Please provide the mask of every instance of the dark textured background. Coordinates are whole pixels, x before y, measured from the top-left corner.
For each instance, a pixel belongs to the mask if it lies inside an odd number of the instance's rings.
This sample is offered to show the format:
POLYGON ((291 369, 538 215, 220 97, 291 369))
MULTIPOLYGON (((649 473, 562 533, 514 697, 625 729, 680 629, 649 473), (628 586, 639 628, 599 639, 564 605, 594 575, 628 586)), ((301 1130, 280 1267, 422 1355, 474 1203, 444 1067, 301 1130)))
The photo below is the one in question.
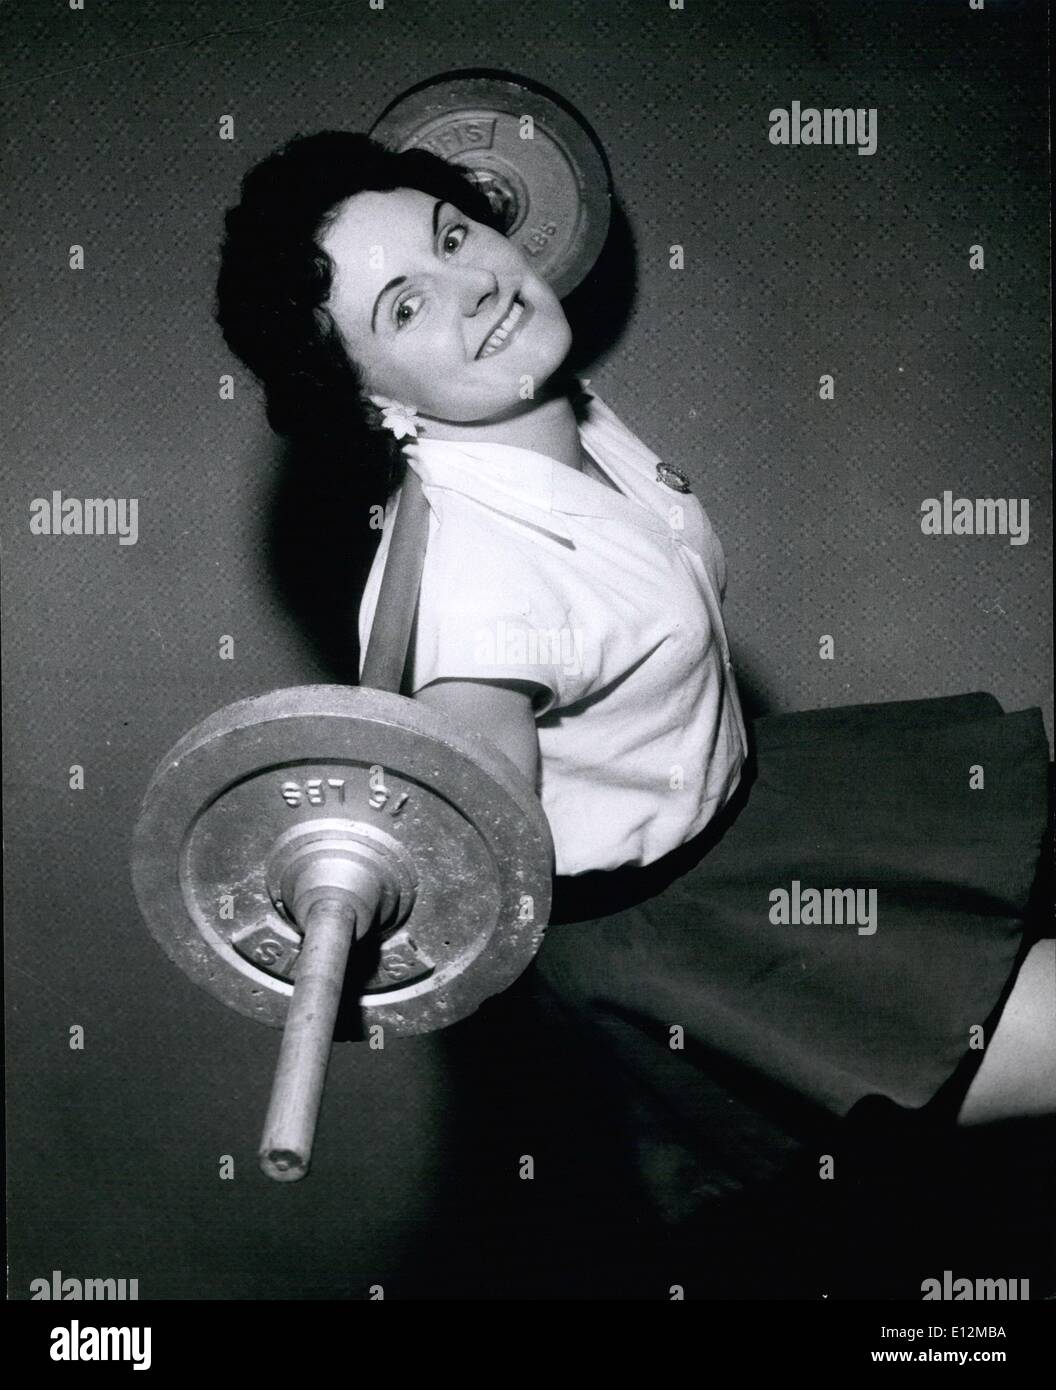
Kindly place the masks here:
POLYGON ((218 400, 218 375, 234 369, 209 316, 221 216, 248 165, 290 134, 326 127, 364 128, 399 90, 451 67, 506 66, 554 87, 586 113, 605 145, 628 228, 607 271, 585 288, 596 307, 633 300, 622 335, 588 371, 601 394, 659 454, 691 472, 729 555, 728 626, 751 705, 778 710, 989 689, 1010 709, 1042 703, 1051 733, 1044 5, 994 0, 978 15, 964 1, 688 0, 682 13, 657 0, 390 0, 381 14, 356 4, 89 0, 81 13, 56 0, 0 8, 6 106, 3 490, 5 839, 10 1099, 11 1295, 22 1298, 36 1275, 139 1277, 143 1298, 362 1297, 369 1284, 482 1296, 597 1288, 607 1216, 598 1192, 619 1192, 611 1149, 585 1154, 583 1094, 557 1024, 540 1032, 536 1083, 509 1080, 524 1033, 512 1000, 492 1028, 402 1043, 381 1054, 337 1049, 312 1180, 296 1188, 268 1186, 252 1164, 275 1040, 194 989, 166 963, 142 926, 128 880, 128 839, 137 803, 156 759, 186 727, 225 702, 276 686, 343 677, 353 652, 320 640, 281 560, 275 509, 289 471, 242 373, 234 403, 218 400), (30 537, 28 502, 56 487, 69 496, 139 497, 141 540, 30 537), (766 113, 791 103, 879 108, 879 152, 770 146, 766 113), (1031 539, 922 537, 918 505, 941 491, 1031 499, 1031 539), (521 1152, 542 1153, 554 1183, 516 1181, 521 1152), (817 400, 820 373, 836 374, 836 401, 817 400), (968 271, 967 247, 985 244, 986 272, 968 271), (837 661, 818 661, 819 634, 836 637, 837 661), (86 767, 87 789, 67 790, 70 764, 86 767), (671 243, 685 244, 686 270, 667 269, 671 243), (67 270, 70 244, 85 246, 87 269, 67 270), (219 1155, 235 1155, 236 1180, 217 1179, 219 1155), (216 138, 222 113, 235 115, 236 141, 216 138), (88 1030, 83 1053, 66 1046, 72 1023, 88 1030), (235 636, 236 660, 217 659, 222 633, 235 636))

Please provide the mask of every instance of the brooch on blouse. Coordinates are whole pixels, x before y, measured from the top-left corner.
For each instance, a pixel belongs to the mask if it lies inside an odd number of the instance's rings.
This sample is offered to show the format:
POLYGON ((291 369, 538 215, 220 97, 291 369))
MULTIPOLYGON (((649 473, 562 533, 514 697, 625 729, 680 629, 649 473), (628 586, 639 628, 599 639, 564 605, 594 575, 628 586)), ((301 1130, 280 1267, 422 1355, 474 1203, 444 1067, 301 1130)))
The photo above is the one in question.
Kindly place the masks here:
POLYGON ((674 467, 658 461, 656 472, 656 481, 676 491, 683 493, 691 493, 691 485, 682 471, 674 467))

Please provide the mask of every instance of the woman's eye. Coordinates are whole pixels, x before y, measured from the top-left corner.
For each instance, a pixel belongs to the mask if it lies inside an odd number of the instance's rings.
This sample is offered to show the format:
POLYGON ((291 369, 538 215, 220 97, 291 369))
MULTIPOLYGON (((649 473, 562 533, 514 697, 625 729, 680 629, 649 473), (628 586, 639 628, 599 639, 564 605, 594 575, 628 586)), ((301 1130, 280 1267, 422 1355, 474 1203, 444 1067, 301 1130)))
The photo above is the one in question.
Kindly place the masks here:
POLYGON ((448 252, 453 252, 458 250, 468 235, 469 229, 465 224, 458 223, 452 226, 444 235, 441 247, 448 252))
POLYGON ((407 323, 411 321, 417 312, 417 307, 420 302, 421 296, 415 295, 400 301, 392 312, 397 328, 401 328, 407 323))

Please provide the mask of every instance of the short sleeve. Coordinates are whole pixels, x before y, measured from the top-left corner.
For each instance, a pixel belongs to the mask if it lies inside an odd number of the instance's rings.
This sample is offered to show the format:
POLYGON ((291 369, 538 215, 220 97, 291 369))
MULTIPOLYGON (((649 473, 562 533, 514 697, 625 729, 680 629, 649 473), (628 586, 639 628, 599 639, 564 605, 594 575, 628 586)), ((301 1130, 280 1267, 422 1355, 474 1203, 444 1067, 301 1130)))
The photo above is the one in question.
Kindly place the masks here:
POLYGON ((411 654, 408 689, 412 695, 435 680, 525 681, 540 688, 535 710, 538 718, 564 702, 569 675, 574 675, 574 647, 567 609, 539 569, 531 538, 507 525, 497 513, 448 493, 438 516, 433 514, 411 654))
POLYGON ((696 516, 694 531, 696 539, 692 547, 700 556, 709 573, 713 583, 718 592, 720 601, 724 601, 727 584, 727 564, 724 550, 718 536, 713 527, 708 514, 695 496, 693 500, 696 516))

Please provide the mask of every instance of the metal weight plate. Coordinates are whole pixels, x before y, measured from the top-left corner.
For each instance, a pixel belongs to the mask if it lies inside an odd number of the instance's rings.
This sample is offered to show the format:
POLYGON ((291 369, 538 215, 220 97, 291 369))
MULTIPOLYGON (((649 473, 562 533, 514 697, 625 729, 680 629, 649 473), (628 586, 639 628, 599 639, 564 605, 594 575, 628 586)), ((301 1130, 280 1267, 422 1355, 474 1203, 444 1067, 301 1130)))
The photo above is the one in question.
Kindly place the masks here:
POLYGON ((503 229, 560 298, 571 292, 592 268, 605 241, 610 215, 610 180, 606 160, 598 140, 582 117, 553 92, 510 73, 454 72, 416 86, 389 104, 371 131, 372 136, 396 150, 423 147, 466 169, 500 215, 503 229))
POLYGON ((351 832, 367 856, 391 866, 380 925, 353 948, 353 964, 363 1028, 377 1022, 395 1034, 424 1032, 458 1021, 518 977, 539 949, 550 905, 553 846, 545 815, 527 782, 500 750, 451 729, 441 714, 409 699, 373 689, 322 685, 286 689, 234 703, 208 717, 181 739, 158 766, 146 793, 133 838, 133 878, 137 899, 152 933, 172 960, 195 981, 230 1007, 272 1026, 283 1026, 295 979, 302 934, 286 916, 279 891, 283 862, 302 839, 351 832))

